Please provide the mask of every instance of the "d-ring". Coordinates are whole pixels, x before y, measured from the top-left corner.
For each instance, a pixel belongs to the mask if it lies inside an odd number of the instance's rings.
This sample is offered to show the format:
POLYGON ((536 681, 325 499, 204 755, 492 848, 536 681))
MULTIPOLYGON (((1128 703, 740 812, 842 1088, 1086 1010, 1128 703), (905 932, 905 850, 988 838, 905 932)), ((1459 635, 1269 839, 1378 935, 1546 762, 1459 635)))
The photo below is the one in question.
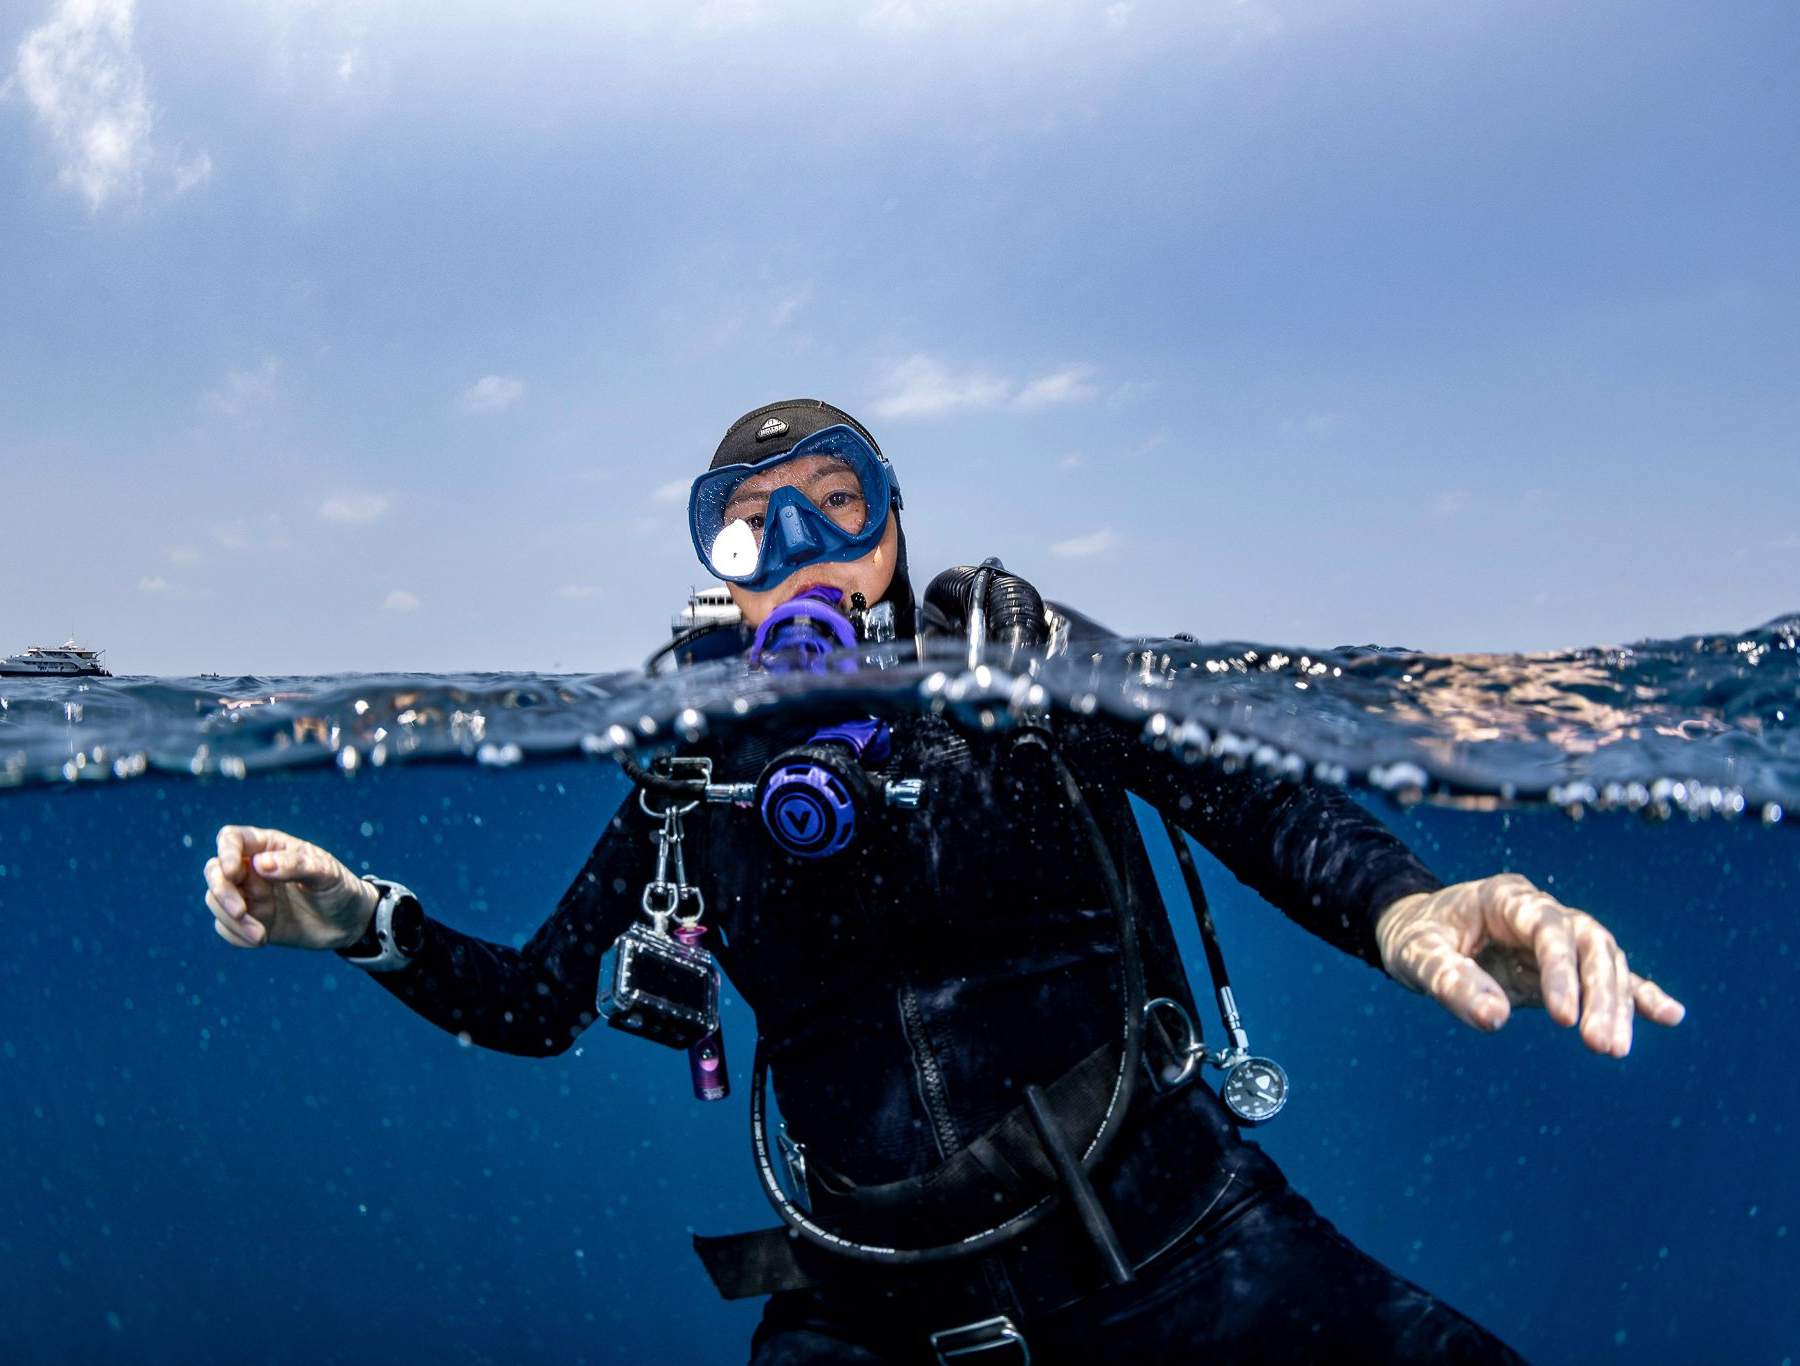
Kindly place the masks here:
POLYGON ((679 805, 675 804, 676 799, 671 796, 669 805, 661 809, 653 808, 649 803, 650 789, 639 788, 637 794, 639 807, 646 815, 658 820, 664 820, 671 813, 679 817, 695 810, 701 803, 701 798, 696 798, 679 805))
POLYGON ((1146 1052, 1145 1063, 1153 1089, 1162 1095, 1177 1090, 1188 1082, 1204 1058, 1205 1051, 1191 1016, 1179 1001, 1165 996, 1149 999, 1143 1009, 1144 1025, 1149 1026, 1153 1013, 1158 1007, 1174 1011, 1181 1022, 1186 1040, 1179 1047, 1179 1055, 1182 1060, 1178 1072, 1156 1066, 1146 1052))

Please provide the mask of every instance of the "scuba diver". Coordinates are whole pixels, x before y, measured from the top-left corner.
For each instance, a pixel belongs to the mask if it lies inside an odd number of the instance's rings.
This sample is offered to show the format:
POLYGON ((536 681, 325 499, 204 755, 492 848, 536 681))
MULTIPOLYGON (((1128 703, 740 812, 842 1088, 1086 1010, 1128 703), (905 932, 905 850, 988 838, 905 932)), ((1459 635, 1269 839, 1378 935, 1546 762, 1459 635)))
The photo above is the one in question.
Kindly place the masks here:
POLYGON ((689 529, 703 567, 726 585, 690 605, 689 626, 662 653, 677 666, 737 655, 772 688, 798 674, 807 709, 768 707, 650 761, 618 755, 635 784, 547 921, 517 950, 455 931, 395 880, 356 876, 327 851, 279 830, 226 825, 204 872, 215 931, 231 946, 333 949, 422 1017, 476 1045, 529 1057, 561 1054, 596 1021, 687 1053, 698 1097, 727 1091, 716 1001, 721 968, 754 1012, 758 1034, 750 1103, 756 1175, 782 1222, 771 1229, 694 1240, 709 1275, 726 1297, 769 1296, 751 1347, 753 1363, 1234 1361, 1519 1361, 1496 1336, 1348 1243, 1242 1132, 1280 1110, 1288 1083, 1277 1063, 1251 1054, 1185 837, 1192 836, 1287 917, 1486 1032, 1501 1028, 1515 1006, 1541 1005, 1596 1053, 1625 1056, 1636 1016, 1673 1026, 1685 1009, 1629 964, 1605 926, 1510 873, 1447 886, 1345 791, 1216 763, 1184 764, 1104 716, 1032 716, 1001 727, 964 726, 941 673, 935 706, 874 718, 854 675, 954 647, 969 666, 1008 649, 1028 661, 1108 636, 994 562, 946 571, 914 599, 895 473, 871 434, 847 413, 812 399, 761 407, 733 423, 689 497, 689 529), (1226 1034, 1209 1050, 1128 792, 1162 813, 1200 929, 1226 1034), (1206 1064, 1226 1072, 1221 1092, 1196 1081, 1206 1064))

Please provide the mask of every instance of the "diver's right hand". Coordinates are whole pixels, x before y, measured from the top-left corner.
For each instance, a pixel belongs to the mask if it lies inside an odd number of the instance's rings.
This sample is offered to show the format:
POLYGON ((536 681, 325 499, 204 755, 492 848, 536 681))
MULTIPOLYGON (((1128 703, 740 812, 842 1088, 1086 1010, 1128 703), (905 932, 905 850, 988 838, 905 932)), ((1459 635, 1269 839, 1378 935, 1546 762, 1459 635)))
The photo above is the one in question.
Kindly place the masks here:
POLYGON ((380 899, 377 889, 354 874, 326 850, 281 831, 230 824, 218 830, 217 855, 205 864, 206 900, 219 936, 234 947, 253 948, 274 945, 320 950, 345 948, 361 939, 380 899))

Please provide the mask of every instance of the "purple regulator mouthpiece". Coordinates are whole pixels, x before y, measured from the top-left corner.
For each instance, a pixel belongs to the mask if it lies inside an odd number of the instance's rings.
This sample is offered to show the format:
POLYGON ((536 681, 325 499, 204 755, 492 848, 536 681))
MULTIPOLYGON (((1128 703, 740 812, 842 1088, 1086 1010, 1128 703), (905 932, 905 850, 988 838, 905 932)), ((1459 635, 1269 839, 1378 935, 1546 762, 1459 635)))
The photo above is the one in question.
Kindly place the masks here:
POLYGON ((858 642, 855 629, 838 608, 844 594, 836 588, 815 586, 775 608, 757 629, 749 653, 749 664, 772 673, 802 673, 823 674, 834 668, 841 672, 855 672, 859 662, 853 652, 858 642))

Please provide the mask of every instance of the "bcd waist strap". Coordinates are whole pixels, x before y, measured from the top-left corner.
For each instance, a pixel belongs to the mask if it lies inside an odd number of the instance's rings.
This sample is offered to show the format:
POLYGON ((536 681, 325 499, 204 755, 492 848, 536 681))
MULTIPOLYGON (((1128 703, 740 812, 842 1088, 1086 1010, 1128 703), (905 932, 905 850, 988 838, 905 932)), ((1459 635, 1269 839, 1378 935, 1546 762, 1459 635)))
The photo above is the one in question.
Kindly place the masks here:
MULTIPOLYGON (((1024 1105, 1019 1105, 939 1166, 919 1176, 873 1185, 858 1184, 809 1157, 808 1183, 816 1217, 847 1238, 898 1246, 943 1244, 989 1224, 1057 1187, 1057 1172, 1024 1105)), ((694 1236, 695 1248, 721 1294, 730 1300, 807 1287, 868 1273, 777 1228, 720 1237, 694 1236)), ((1057 1129, 1078 1154, 1101 1128, 1118 1076, 1118 1047, 1107 1043, 1094 1051, 1043 1091, 1057 1129)))

